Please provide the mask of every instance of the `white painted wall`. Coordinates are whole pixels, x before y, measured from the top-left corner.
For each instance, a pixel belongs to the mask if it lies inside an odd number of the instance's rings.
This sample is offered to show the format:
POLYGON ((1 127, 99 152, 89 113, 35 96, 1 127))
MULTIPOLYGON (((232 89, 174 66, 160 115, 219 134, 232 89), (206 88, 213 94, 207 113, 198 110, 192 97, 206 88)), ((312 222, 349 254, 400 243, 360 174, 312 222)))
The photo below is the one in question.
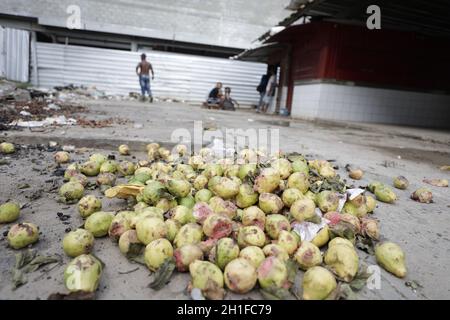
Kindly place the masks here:
POLYGON ((294 86, 293 101, 291 115, 298 118, 349 121, 356 121, 377 123, 396 124, 430 127, 441 127, 450 128, 450 95, 417 92, 387 89, 344 85, 320 83, 321 84, 303 84, 294 86))

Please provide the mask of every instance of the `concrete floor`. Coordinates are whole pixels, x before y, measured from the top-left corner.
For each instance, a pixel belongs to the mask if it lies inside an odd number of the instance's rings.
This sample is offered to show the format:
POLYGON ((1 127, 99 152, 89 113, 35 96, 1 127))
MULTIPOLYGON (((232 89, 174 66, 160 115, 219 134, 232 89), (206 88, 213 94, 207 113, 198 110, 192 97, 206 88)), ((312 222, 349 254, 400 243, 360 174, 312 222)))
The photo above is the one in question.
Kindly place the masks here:
MULTIPOLYGON (((47 143, 51 140, 64 144, 89 147, 106 154, 115 154, 120 160, 115 147, 124 142, 128 143, 137 158, 144 158, 143 148, 145 144, 155 140, 170 145, 170 136, 174 129, 185 128, 192 132, 194 120, 203 120, 203 127, 232 128, 280 128, 280 146, 283 151, 295 151, 317 158, 336 160, 341 176, 346 177, 344 166, 349 163, 366 171, 363 179, 357 182, 355 186, 364 186, 374 179, 391 185, 394 176, 403 175, 408 178, 411 184, 408 190, 394 190, 400 199, 394 204, 379 204, 373 216, 380 220, 381 232, 384 237, 399 244, 406 253, 408 276, 404 279, 398 279, 382 270, 381 290, 364 289, 357 294, 360 299, 450 299, 450 284, 448 280, 447 267, 450 262, 450 189, 425 185, 433 191, 434 203, 422 204, 410 200, 409 196, 415 189, 424 185, 423 178, 450 178, 450 172, 439 171, 439 165, 450 165, 450 132, 369 124, 356 124, 316 123, 255 114, 249 111, 230 112, 207 110, 181 104, 104 101, 86 102, 90 112, 84 116, 97 119, 114 116, 129 118, 134 124, 92 129, 73 126, 37 132, 27 130, 2 133, 1 139, 23 144, 47 143), (405 285, 405 281, 416 281, 421 287, 414 291, 405 285)), ((10 199, 29 204, 22 212, 21 221, 30 221, 39 225, 42 232, 40 240, 34 247, 42 253, 62 255, 64 263, 49 270, 47 268, 28 275, 29 283, 12 292, 10 271, 14 263, 14 251, 7 248, 3 233, 8 229, 8 225, 0 226, 0 299, 46 299, 49 294, 57 291, 64 292, 63 276, 64 266, 69 260, 62 251, 61 242, 67 227, 74 229, 83 223, 75 206, 67 206, 57 203, 57 190, 50 191, 54 179, 58 187, 62 182, 60 177, 52 176, 52 153, 35 149, 23 149, 14 156, 11 165, 0 166, 0 202, 10 199), (71 216, 66 225, 58 219, 57 211, 71 216), (31 202, 27 197, 39 190, 43 190, 42 197, 31 202), (20 190, 16 187, 24 183, 30 184, 31 188, 20 190)), ((107 264, 98 294, 98 299, 188 299, 185 290, 190 276, 177 273, 169 284, 160 291, 154 291, 146 287, 152 278, 146 267, 129 263, 108 238, 96 239, 94 252, 107 264), (131 274, 122 273, 136 269, 131 274)), ((123 201, 104 199, 105 210, 119 210, 127 207, 123 201)), ((359 251, 360 259, 369 265, 375 263, 374 258, 359 251)), ((91 152, 73 155, 75 160, 86 159, 91 152)), ((261 297, 257 291, 244 296, 257 299, 261 297)), ((226 298, 242 298, 243 296, 228 294, 226 298)))

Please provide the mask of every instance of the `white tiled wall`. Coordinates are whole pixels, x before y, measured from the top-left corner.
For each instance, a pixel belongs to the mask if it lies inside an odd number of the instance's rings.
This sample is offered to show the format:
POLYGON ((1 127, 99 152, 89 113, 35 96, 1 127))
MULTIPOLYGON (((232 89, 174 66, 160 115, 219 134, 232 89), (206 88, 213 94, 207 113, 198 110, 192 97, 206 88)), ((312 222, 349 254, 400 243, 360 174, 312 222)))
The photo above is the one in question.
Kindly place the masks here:
POLYGON ((365 87, 322 83, 320 84, 307 84, 294 86, 294 90, 291 114, 294 117, 313 119, 341 120, 410 125, 432 127, 443 127, 450 128, 450 95, 446 95, 365 87))

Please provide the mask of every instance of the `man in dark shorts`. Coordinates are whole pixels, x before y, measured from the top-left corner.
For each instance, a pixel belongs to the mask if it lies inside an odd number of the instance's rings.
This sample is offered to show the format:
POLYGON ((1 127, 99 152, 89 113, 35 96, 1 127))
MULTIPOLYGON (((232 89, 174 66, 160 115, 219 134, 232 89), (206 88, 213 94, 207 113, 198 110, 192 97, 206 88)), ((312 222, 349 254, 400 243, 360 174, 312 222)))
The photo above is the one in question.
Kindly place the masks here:
POLYGON ((151 71, 152 77, 152 81, 154 78, 154 72, 151 63, 146 60, 146 55, 144 52, 141 56, 141 61, 136 67, 136 73, 139 77, 139 81, 141 89, 142 101, 145 101, 145 94, 147 91, 149 98, 150 102, 153 102, 153 98, 152 93, 150 87, 150 77, 149 75, 151 71))

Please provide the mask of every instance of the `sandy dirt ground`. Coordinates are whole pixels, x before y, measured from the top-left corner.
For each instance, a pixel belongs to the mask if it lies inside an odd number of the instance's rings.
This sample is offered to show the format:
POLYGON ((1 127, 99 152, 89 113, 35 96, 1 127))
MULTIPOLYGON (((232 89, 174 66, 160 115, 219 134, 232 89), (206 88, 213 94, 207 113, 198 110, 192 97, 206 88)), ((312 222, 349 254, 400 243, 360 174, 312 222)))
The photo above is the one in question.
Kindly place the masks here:
MULTIPOLYGON (((9 157, 1 156, 5 162, 0 167, 0 203, 12 198, 26 206, 22 209, 20 220, 36 223, 40 228, 40 240, 34 247, 42 254, 60 256, 62 262, 44 267, 28 275, 28 283, 12 291, 11 272, 16 251, 7 247, 6 233, 10 225, 0 225, 0 299, 46 299, 53 292, 65 292, 63 274, 65 266, 70 260, 63 252, 60 242, 70 227, 71 231, 84 224, 75 205, 65 205, 58 202, 57 190, 62 183, 61 170, 55 167, 53 157, 54 150, 47 148, 49 141, 56 141, 61 145, 71 144, 92 149, 80 154, 72 154, 73 161, 85 161, 93 151, 113 155, 119 160, 143 159, 145 144, 156 141, 168 146, 172 145, 171 134, 175 129, 184 128, 193 133, 194 121, 201 121, 206 128, 279 129, 281 150, 296 151, 313 158, 335 160, 341 176, 346 177, 345 164, 361 167, 366 173, 361 181, 348 181, 358 186, 364 186, 374 179, 391 185, 393 177, 400 175, 407 177, 412 185, 406 190, 395 190, 400 199, 394 204, 379 203, 374 215, 379 220, 383 236, 399 244, 406 253, 408 276, 404 279, 398 279, 383 270, 381 274, 381 288, 372 290, 365 288, 357 294, 359 299, 448 299, 450 295, 447 268, 450 262, 450 188, 433 187, 422 182, 424 178, 450 178, 450 172, 440 171, 439 166, 450 165, 450 132, 384 125, 319 123, 259 115, 246 111, 232 112, 205 110, 198 107, 171 103, 146 104, 137 102, 101 101, 86 102, 90 112, 86 117, 98 119, 114 116, 131 119, 131 123, 103 128, 64 127, 36 132, 26 130, 0 132, 0 139, 16 143, 21 146, 16 154, 9 157), (422 186, 430 187, 435 197, 432 204, 420 204, 409 199, 411 192, 422 186), (132 156, 120 156, 115 148, 122 143, 129 143, 132 156), (405 284, 412 281, 420 285, 414 290, 405 284), (25 183, 29 188, 22 189, 25 183)), ((94 253, 104 261, 106 266, 97 295, 97 299, 189 299, 186 289, 190 276, 177 272, 163 289, 155 291, 147 287, 153 277, 145 266, 129 262, 119 251, 116 245, 108 237, 95 240, 94 253)), ((105 199, 97 189, 89 192, 103 198, 103 210, 116 211, 125 209, 127 205, 125 201, 105 199)), ((226 299, 261 298, 260 293, 255 290, 247 295, 227 294, 226 299)), ((375 264, 374 258, 359 250, 360 260, 369 265, 375 264)))

